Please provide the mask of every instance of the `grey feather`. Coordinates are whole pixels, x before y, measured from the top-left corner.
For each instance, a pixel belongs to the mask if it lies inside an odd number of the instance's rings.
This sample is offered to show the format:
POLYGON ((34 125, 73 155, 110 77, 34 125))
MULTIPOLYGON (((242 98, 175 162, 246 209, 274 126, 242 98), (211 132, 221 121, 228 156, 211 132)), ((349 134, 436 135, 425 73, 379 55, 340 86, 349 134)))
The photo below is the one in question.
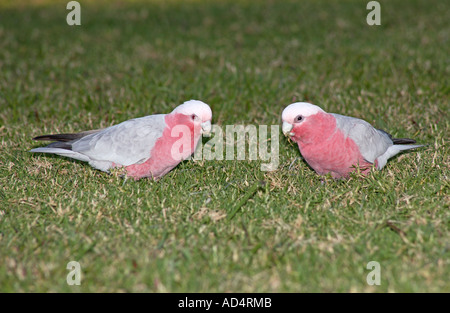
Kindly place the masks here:
POLYGON ((361 155, 369 162, 373 164, 378 157, 386 152, 386 151, 393 143, 388 133, 376 129, 369 123, 361 119, 336 114, 332 114, 336 119, 337 127, 342 131, 344 135, 350 138, 358 145, 361 155))
POLYGON ((394 144, 413 144, 417 142, 413 139, 407 138, 393 138, 393 136, 389 133, 381 129, 378 129, 376 130, 385 134, 392 140, 394 144))
POLYGON ((121 123, 101 130, 96 130, 84 132, 76 134, 68 134, 48 135, 36 137, 36 140, 59 140, 56 142, 52 143, 45 147, 33 149, 32 152, 52 153, 88 162, 92 166, 101 170, 106 171, 111 167, 113 163, 125 166, 138 163, 142 163, 151 157, 151 152, 156 142, 162 135, 166 126, 164 118, 166 114, 158 114, 130 120, 121 123))
POLYGON ((90 160, 88 157, 79 153, 71 151, 66 149, 54 148, 48 146, 46 147, 37 148, 30 150, 30 152, 37 153, 48 153, 60 155, 62 156, 71 158, 82 161, 89 162, 90 160))
POLYGON ((93 130, 76 133, 55 134, 49 135, 44 135, 35 137, 33 140, 42 141, 50 141, 67 142, 76 140, 86 136, 93 133, 97 133, 103 129, 96 129, 98 130, 93 130))
POLYGON ((388 159, 394 156, 404 150, 408 150, 417 148, 425 146, 426 145, 392 145, 387 149, 385 153, 381 155, 377 158, 377 163, 378 161, 377 167, 378 169, 382 169, 386 164, 388 159))
POLYGON ((366 161, 373 163, 377 160, 377 168, 382 169, 386 164, 388 159, 394 156, 402 151, 417 148, 425 145, 405 145, 403 144, 415 143, 415 140, 407 138, 392 138, 392 135, 381 129, 376 129, 369 123, 361 119, 336 114, 332 114, 336 119, 337 127, 342 131, 344 135, 352 139, 356 143, 360 150, 360 152, 366 161))

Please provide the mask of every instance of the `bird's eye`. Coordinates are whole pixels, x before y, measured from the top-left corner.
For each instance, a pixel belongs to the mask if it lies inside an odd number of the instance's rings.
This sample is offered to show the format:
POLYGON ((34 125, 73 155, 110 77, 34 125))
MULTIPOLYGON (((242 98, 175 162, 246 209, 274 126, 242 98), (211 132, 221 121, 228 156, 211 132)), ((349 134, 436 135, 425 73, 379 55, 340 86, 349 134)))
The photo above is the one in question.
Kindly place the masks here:
POLYGON ((198 117, 194 114, 192 114, 191 117, 192 120, 194 120, 198 117))
POLYGON ((300 115, 296 117, 295 120, 297 122, 301 122, 303 120, 303 116, 300 115))

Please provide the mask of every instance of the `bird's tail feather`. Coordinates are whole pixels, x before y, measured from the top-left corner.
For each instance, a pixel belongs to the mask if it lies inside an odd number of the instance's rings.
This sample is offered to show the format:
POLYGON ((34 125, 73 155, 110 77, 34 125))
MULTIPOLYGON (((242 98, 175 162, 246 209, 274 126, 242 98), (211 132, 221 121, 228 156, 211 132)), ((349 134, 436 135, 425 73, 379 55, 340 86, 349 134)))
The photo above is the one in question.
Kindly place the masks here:
POLYGON ((59 142, 53 142, 46 146, 46 148, 56 148, 68 150, 72 150, 72 144, 69 142, 61 142, 57 141, 59 142))
POLYGON ((42 141, 50 141, 67 142, 77 140, 82 138, 88 135, 101 131, 101 129, 96 129, 98 130, 93 130, 76 133, 55 134, 49 135, 44 135, 33 138, 33 140, 42 141))
POLYGON ((87 162, 91 160, 86 156, 77 152, 72 151, 64 149, 52 147, 46 146, 48 147, 42 147, 33 149, 28 152, 41 153, 48 153, 55 154, 75 159, 82 161, 86 161, 87 162))
POLYGON ((426 145, 392 145, 387 149, 385 153, 377 158, 377 167, 380 171, 386 164, 388 159, 396 155, 402 151, 406 150, 413 149, 425 146, 426 145))
POLYGON ((402 145, 404 144, 399 145, 395 144, 393 147, 398 150, 400 151, 405 150, 413 149, 426 146, 427 145, 402 145))
POLYGON ((413 144, 417 142, 413 139, 407 138, 393 138, 393 136, 389 133, 381 129, 376 129, 380 132, 386 135, 392 140, 395 145, 400 144, 413 144))
POLYGON ((402 144, 413 144, 417 142, 413 139, 407 138, 392 138, 392 140, 395 145, 402 144))
POLYGON ((68 151, 72 150, 72 144, 76 141, 91 134, 98 133, 101 129, 93 130, 76 133, 55 134, 38 136, 32 139, 34 140, 41 141, 54 141, 47 146, 43 148, 39 148, 31 150, 33 152, 56 153, 58 152, 51 152, 50 148, 51 149, 63 149, 68 151), (39 149, 47 149, 44 151, 35 151, 39 149))

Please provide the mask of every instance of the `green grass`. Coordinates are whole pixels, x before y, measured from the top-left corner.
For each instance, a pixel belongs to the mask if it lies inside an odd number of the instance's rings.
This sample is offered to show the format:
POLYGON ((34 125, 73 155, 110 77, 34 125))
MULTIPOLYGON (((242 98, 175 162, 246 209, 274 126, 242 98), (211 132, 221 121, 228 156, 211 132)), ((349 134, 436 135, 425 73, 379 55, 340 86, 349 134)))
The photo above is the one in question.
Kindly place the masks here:
POLYGON ((23 2, 6 1, 0 8, 0 292, 95 292, 99 291, 198 292, 450 292, 449 179, 449 4, 444 1, 381 1, 382 26, 366 25, 366 1, 213 1, 82 2, 82 27, 67 26, 65 2, 35 0, 23 2), (135 117, 167 112, 191 97, 211 104, 214 124, 279 124, 282 108, 294 101, 306 100, 319 105, 327 111, 360 117, 398 137, 412 137, 429 146, 391 159, 383 171, 372 172, 365 180, 355 175, 345 182, 320 178, 299 158, 299 149, 280 137, 280 167, 274 172, 260 172, 260 161, 185 161, 158 182, 125 180, 91 169, 86 163, 26 152, 39 145, 30 138, 46 133, 79 131, 107 126, 135 117), (77 260, 83 269, 81 286, 66 285, 67 262, 77 260), (381 263, 381 286, 368 286, 366 263, 374 260, 381 263), (254 192, 258 181, 267 182, 254 192))

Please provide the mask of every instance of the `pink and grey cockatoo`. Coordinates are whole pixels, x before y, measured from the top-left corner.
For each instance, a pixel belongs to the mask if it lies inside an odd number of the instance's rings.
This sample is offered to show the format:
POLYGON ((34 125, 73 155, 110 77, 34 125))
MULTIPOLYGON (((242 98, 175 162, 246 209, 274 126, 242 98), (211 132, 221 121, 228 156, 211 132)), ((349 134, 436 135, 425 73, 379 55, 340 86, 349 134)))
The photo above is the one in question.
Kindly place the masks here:
POLYGON ((318 174, 323 175, 330 173, 332 177, 337 178, 347 177, 349 173, 355 170, 358 166, 363 174, 367 174, 373 165, 380 171, 386 164, 388 159, 405 150, 417 148, 424 145, 412 145, 415 140, 405 138, 399 139, 394 138, 383 130, 376 129, 366 121, 356 118, 326 112, 316 105, 303 102, 297 102, 286 107, 282 114, 282 129, 283 133, 297 143, 301 153, 306 161, 318 174))
POLYGON ((33 149, 29 152, 51 153, 87 162, 93 167, 106 172, 114 168, 124 168, 127 176, 136 179, 147 177, 157 179, 165 175, 182 161, 194 153, 196 147, 203 133, 210 133, 211 127, 212 111, 208 105, 200 101, 190 100, 177 107, 169 114, 157 114, 129 120, 113 126, 103 129, 87 131, 73 134, 44 135, 33 139, 38 140, 55 141, 47 146, 33 149))

